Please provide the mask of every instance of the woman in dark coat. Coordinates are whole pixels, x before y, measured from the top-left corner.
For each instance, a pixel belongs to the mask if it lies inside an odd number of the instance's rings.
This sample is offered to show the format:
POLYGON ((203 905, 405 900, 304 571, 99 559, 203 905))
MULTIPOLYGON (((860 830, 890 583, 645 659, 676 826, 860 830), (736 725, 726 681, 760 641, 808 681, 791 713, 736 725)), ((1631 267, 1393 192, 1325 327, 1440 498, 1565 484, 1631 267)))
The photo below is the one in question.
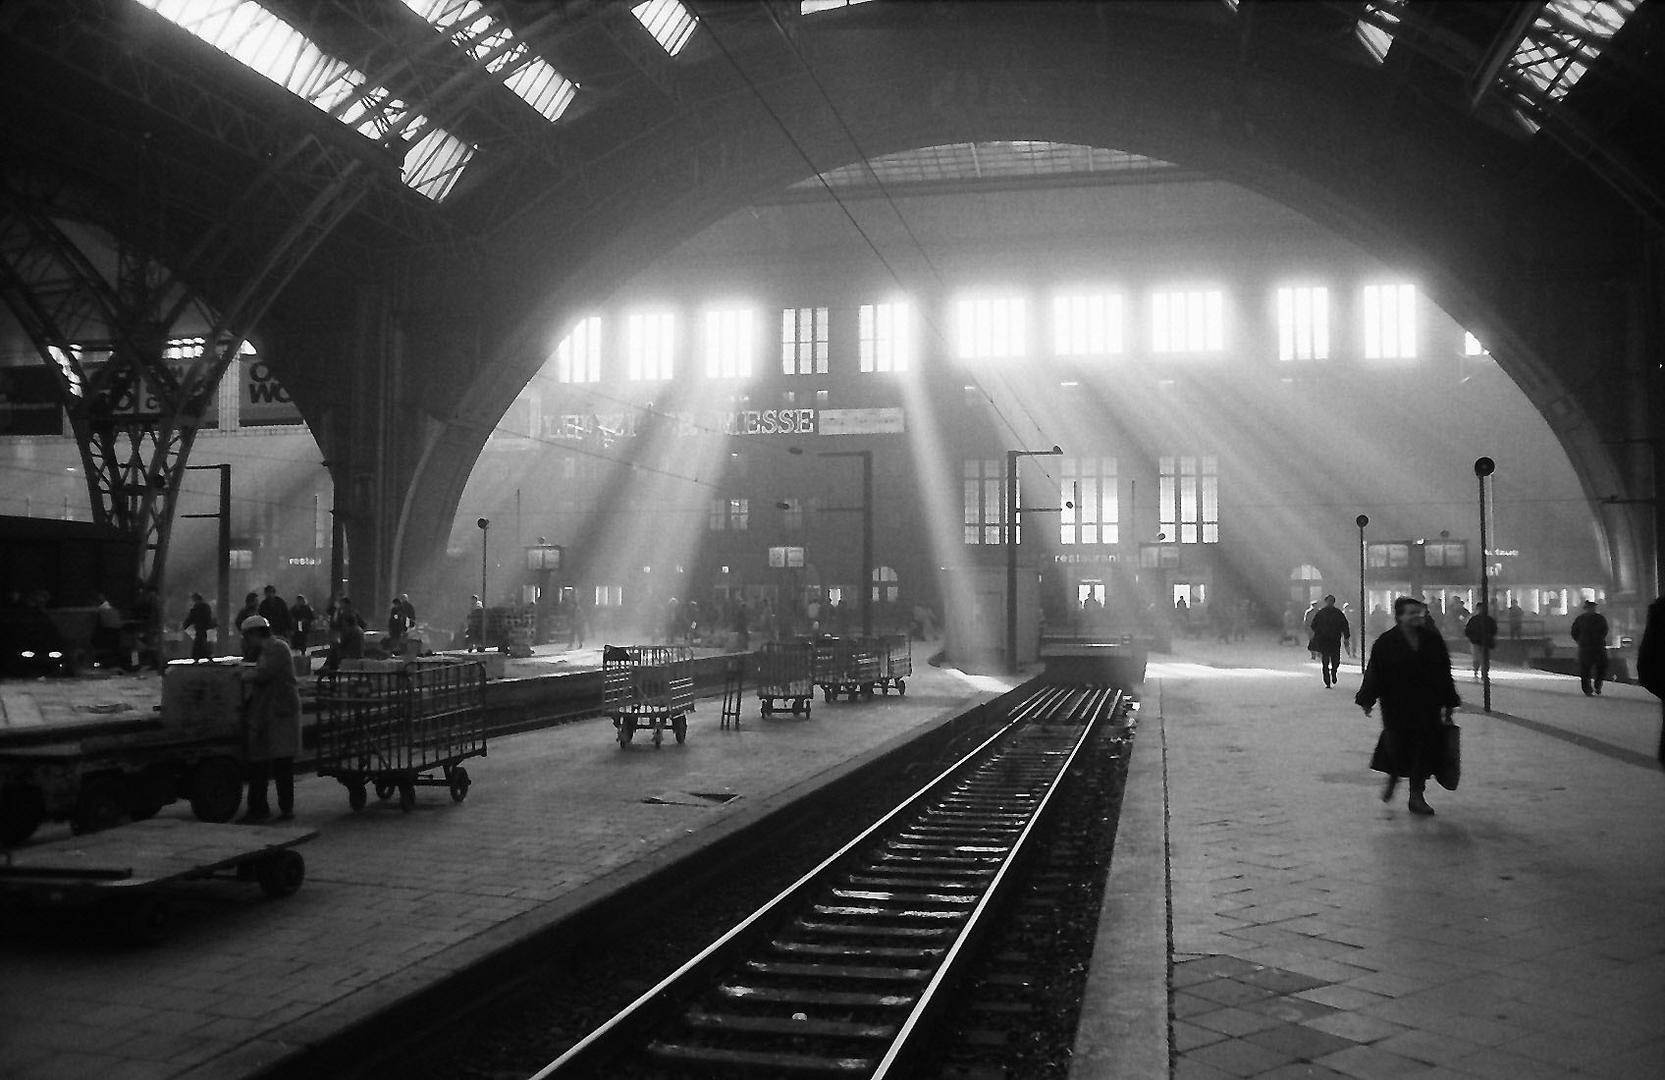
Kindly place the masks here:
POLYGON ((1356 701, 1368 716, 1378 701, 1382 707, 1383 732, 1371 767, 1389 773, 1382 800, 1390 801, 1400 776, 1410 778, 1409 810, 1425 816, 1434 813, 1425 800, 1426 779, 1436 771, 1444 748, 1443 726, 1451 723, 1451 711, 1460 704, 1450 670, 1450 658, 1442 637, 1426 627, 1426 606, 1410 597, 1399 597, 1394 604, 1396 626, 1376 638, 1356 701))

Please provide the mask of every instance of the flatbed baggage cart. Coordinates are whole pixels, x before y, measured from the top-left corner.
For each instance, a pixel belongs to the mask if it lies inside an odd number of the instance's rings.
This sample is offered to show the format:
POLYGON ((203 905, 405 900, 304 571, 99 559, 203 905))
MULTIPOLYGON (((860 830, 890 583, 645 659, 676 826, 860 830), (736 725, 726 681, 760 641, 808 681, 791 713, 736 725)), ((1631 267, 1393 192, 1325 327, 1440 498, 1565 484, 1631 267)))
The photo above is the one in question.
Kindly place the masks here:
POLYGON ((815 689, 814 670, 816 652, 814 644, 806 642, 767 642, 756 652, 756 680, 762 715, 768 716, 781 707, 778 702, 788 702, 791 713, 809 716, 815 689))
POLYGON ((317 836, 316 830, 298 827, 209 824, 174 818, 160 818, 117 827, 92 835, 41 843, 0 854, 0 900, 30 906, 94 911, 118 935, 134 943, 160 940, 170 915, 163 887, 186 881, 215 878, 256 882, 270 898, 292 895, 304 881, 306 863, 294 847, 317 836))
POLYGON ((843 693, 852 701, 858 696, 871 697, 881 678, 881 651, 877 639, 857 637, 821 638, 814 642, 814 683, 822 689, 824 702, 833 702, 843 693))
POLYGON ((883 635, 878 638, 876 651, 880 661, 879 678, 875 686, 886 695, 893 689, 900 695, 906 695, 906 678, 912 675, 911 638, 906 634, 883 635))
POLYGON ((363 809, 371 786, 384 801, 398 792, 401 810, 413 809, 416 786, 445 786, 458 804, 466 798, 472 780, 461 762, 488 754, 484 722, 485 666, 480 662, 448 657, 389 664, 387 668, 343 670, 322 674, 317 681, 317 775, 337 778, 347 789, 351 809, 363 809))
POLYGON ((664 731, 670 728, 677 743, 685 742, 688 714, 694 711, 694 697, 691 649, 686 646, 607 646, 603 649, 603 712, 613 720, 617 742, 621 748, 628 747, 638 729, 650 729, 655 748, 662 745, 664 731))

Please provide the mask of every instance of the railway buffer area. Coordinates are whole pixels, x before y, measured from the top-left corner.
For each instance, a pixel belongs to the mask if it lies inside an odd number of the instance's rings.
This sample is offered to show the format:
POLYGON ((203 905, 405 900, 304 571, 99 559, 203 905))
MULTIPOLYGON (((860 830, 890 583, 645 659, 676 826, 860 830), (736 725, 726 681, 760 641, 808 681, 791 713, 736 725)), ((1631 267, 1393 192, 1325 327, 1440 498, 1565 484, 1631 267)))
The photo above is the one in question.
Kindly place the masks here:
POLYGON ((1003 914, 1002 903, 1071 769, 1101 731, 1126 723, 1131 703, 1122 690, 1110 685, 1050 681, 1044 676, 1005 695, 990 706, 1005 715, 993 734, 771 901, 750 915, 540 1072, 533 1079, 630 1075, 673 1078, 724 1075, 899 1077, 910 1075, 913 1059, 983 935, 1003 914))

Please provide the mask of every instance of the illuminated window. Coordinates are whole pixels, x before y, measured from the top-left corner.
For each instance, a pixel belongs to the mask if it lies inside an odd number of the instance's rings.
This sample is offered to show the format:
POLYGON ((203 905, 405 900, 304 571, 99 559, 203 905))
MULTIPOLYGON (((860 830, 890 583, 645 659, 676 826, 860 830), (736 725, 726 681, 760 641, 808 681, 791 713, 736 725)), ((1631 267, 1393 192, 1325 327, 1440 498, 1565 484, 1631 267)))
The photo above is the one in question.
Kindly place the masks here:
POLYGON ((627 378, 632 381, 653 381, 672 378, 675 332, 675 315, 670 312, 644 312, 629 315, 626 322, 626 344, 627 378))
POLYGON ((1365 357, 1369 359, 1409 359, 1417 356, 1416 325, 1416 293, 1413 284, 1365 286, 1363 294, 1365 357))
POLYGON ((788 375, 826 374, 828 370, 828 309, 824 307, 786 309, 782 310, 782 372, 788 375))
POLYGON ((747 531, 749 524, 749 499, 743 498, 711 499, 708 509, 708 528, 712 531, 747 531))
POLYGON ((504 85, 551 121, 557 120, 574 98, 577 86, 558 73, 545 61, 533 55, 526 44, 517 40, 510 29, 493 18, 478 0, 403 0, 407 6, 493 74, 501 76, 504 85))
POLYGON ((590 316, 581 319, 557 346, 555 354, 557 383, 592 383, 600 381, 600 316, 590 316))
POLYGON ((982 297, 959 300, 956 310, 956 345, 958 357, 963 360, 999 359, 1025 356, 1027 352, 1025 303, 1021 297, 982 297))
POLYGON ((596 607, 622 607, 622 585, 595 585, 594 590, 594 603, 596 607))
POLYGON ((1111 293, 1060 295, 1054 298, 1053 315, 1054 354, 1061 357, 1094 357, 1124 352, 1124 302, 1121 294, 1111 293))
POLYGON ((872 580, 870 597, 873 602, 892 603, 898 602, 900 594, 898 574, 893 568, 886 566, 878 566, 872 572, 872 580))
POLYGON ((1118 544, 1118 509, 1117 464, 1115 457, 1089 457, 1085 458, 1065 458, 1062 463, 1060 481, 1060 541, 1064 544, 1118 544))
POLYGON ((1406 542, 1385 542, 1381 543, 1368 543, 1367 548, 1367 564, 1370 569, 1407 568, 1410 562, 1410 545, 1406 542))
POLYGON ((1476 336, 1470 332, 1465 331, 1462 355, 1466 357, 1489 357, 1490 353, 1482 344, 1476 336))
POLYGON ((1325 287, 1284 287, 1278 289, 1276 295, 1280 361, 1320 360, 1329 358, 1328 295, 1325 287))
POLYGON ((751 377, 754 368, 753 357, 755 350, 755 321, 753 312, 750 308, 713 309, 706 313, 704 343, 705 360, 704 367, 706 376, 720 378, 751 377))
POLYGON ((697 24, 695 18, 679 0, 647 0, 632 7, 631 12, 670 56, 676 56, 688 42, 697 24))
POLYGON ((1001 461, 994 459, 969 459, 964 462, 964 543, 974 545, 997 545, 1002 543, 1002 525, 1005 519, 1005 487, 1001 461))
POLYGON ((1510 68, 1552 100, 1560 100, 1575 86, 1636 8, 1636 0, 1549 0, 1537 17, 1530 31, 1524 35, 1510 61, 1510 68))
POLYGON ((1159 291, 1152 296, 1152 349, 1159 353, 1196 353, 1221 351, 1223 347, 1223 293, 1219 290, 1159 291))
POLYGON ((891 302, 861 306, 859 313, 860 369, 863 373, 886 372, 902 372, 908 370, 911 353, 911 325, 909 307, 905 302, 891 302))
POLYGON ((1424 564, 1429 567, 1461 568, 1468 566, 1468 546, 1465 541, 1449 540, 1429 540, 1424 545, 1424 564))
POLYGON ((1168 541, 1186 544, 1219 542, 1218 459, 1213 455, 1202 456, 1166 456, 1159 459, 1159 526, 1168 541))
POLYGON ((1355 26, 1355 33, 1373 60, 1379 63, 1384 61, 1393 44, 1400 21, 1399 10, 1403 0, 1373 0, 1364 5, 1364 14, 1355 26))

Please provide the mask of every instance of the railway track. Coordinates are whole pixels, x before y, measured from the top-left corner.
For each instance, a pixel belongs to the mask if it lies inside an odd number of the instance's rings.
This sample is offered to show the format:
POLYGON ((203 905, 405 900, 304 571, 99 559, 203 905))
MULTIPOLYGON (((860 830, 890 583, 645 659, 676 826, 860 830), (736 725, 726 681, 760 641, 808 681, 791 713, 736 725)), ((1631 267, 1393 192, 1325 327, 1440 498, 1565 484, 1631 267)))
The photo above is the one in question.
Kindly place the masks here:
POLYGON ((772 1076, 898 1077, 908 1075, 909 1060, 952 992, 956 977, 999 912, 1002 900, 1062 783, 1098 730, 1124 708, 1121 691, 1101 686, 1038 684, 1017 698, 1002 728, 873 825, 547 1066, 533 1078, 772 1076))

